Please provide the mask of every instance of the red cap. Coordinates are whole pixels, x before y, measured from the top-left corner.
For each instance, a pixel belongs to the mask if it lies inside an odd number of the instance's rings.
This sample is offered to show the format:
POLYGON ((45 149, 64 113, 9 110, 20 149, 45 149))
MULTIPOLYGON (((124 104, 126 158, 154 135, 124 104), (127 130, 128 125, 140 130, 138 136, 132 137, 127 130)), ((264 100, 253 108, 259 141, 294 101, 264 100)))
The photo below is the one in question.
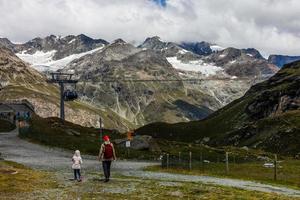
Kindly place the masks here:
POLYGON ((108 135, 104 135, 103 138, 104 141, 109 141, 110 139, 108 135))

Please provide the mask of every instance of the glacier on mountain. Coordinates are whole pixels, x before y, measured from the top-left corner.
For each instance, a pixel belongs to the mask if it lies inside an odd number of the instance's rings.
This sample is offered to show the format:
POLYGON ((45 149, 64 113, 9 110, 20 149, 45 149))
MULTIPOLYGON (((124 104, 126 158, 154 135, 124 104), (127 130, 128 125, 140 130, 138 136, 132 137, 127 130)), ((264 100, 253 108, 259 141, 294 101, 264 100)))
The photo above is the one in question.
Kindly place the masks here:
POLYGON ((102 46, 89 51, 77 54, 73 54, 58 60, 53 60, 53 58, 54 54, 55 56, 56 50, 48 51, 49 52, 38 51, 33 54, 29 54, 24 52, 18 53, 16 54, 19 58, 28 63, 32 65, 32 67, 41 72, 48 71, 56 71, 60 69, 62 69, 68 64, 74 60, 86 55, 91 54, 104 48, 104 45, 102 46))
POLYGON ((167 57, 168 62, 176 69, 178 69, 186 71, 190 71, 199 72, 204 75, 207 76, 216 75, 218 71, 219 72, 223 71, 223 68, 215 66, 215 65, 203 62, 203 60, 195 60, 187 62, 184 62, 180 60, 176 57, 167 57))

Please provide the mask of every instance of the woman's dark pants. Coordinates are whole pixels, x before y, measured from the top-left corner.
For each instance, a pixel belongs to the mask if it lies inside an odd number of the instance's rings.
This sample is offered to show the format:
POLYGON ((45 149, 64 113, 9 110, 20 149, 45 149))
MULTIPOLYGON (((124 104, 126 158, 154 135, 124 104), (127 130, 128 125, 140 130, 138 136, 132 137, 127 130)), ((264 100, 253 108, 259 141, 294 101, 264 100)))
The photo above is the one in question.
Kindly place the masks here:
POLYGON ((108 181, 110 177, 110 173, 111 161, 102 161, 103 170, 104 172, 105 180, 108 181))

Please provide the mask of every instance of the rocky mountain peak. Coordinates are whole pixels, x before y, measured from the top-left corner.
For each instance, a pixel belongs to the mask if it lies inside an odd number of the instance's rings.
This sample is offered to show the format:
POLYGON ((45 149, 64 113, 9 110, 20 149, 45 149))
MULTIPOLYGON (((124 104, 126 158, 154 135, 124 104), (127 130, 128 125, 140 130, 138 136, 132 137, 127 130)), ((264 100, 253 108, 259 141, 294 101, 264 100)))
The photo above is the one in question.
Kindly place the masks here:
POLYGON ((143 42, 145 43, 146 42, 162 42, 161 38, 158 36, 154 36, 152 37, 145 38, 147 39, 143 42))
POLYGON ((127 44, 123 39, 119 38, 115 40, 114 41, 112 44, 127 44))
POLYGON ((152 37, 148 37, 140 46, 139 44, 139 48, 144 48, 156 50, 160 50, 166 47, 167 43, 162 41, 159 36, 156 36, 152 37))
POLYGON ((257 59, 264 59, 264 58, 257 49, 253 48, 249 48, 245 49, 242 49, 242 52, 252 56, 253 57, 257 59))
POLYGON ((82 39, 80 40, 93 40, 93 39, 89 37, 84 34, 80 34, 75 37, 82 39))
POLYGON ((221 53, 223 53, 220 55, 225 55, 224 57, 228 58, 229 59, 233 59, 238 57, 241 56, 242 53, 240 49, 232 48, 234 47, 230 47, 228 48, 227 48, 220 52, 221 53))
POLYGON ((211 54, 212 53, 212 49, 210 47, 210 43, 203 41, 201 42, 184 42, 180 44, 181 47, 187 50, 199 55, 203 55, 206 56, 211 54))
POLYGON ((94 39, 83 34, 81 34, 74 37, 76 38, 74 39, 78 40, 87 45, 91 45, 98 44, 108 45, 109 43, 106 41, 102 39, 94 39))
POLYGON ((59 39, 59 37, 55 35, 51 34, 51 35, 45 37, 45 40, 55 40, 59 39))

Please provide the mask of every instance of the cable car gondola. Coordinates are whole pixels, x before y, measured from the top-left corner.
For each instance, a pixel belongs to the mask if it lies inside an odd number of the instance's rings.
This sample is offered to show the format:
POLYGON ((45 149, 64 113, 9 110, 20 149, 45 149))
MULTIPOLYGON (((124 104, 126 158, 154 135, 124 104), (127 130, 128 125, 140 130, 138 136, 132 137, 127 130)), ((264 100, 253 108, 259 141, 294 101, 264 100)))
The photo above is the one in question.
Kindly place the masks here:
POLYGON ((64 96, 64 101, 72 101, 78 98, 78 95, 76 91, 74 90, 72 91, 68 89, 69 90, 64 91, 63 98, 64 96))

